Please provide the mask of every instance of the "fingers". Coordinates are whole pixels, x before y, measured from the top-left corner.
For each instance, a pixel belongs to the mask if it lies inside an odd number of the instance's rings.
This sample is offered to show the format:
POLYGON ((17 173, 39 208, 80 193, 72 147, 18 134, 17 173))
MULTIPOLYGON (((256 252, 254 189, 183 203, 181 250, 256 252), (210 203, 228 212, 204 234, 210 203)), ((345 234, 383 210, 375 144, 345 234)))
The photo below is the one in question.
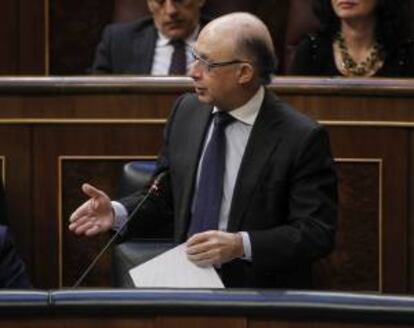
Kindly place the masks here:
POLYGON ((69 220, 70 221, 69 228, 71 230, 76 233, 77 233, 77 231, 83 230, 85 229, 80 228, 84 226, 88 223, 94 224, 96 220, 96 217, 91 215, 91 213, 86 212, 75 216, 75 214, 72 215, 69 220))
POLYGON ((241 234, 234 233, 230 233, 219 231, 208 231, 192 236, 186 243, 187 248, 186 250, 189 261, 192 261, 198 265, 203 266, 212 264, 217 265, 230 261, 235 258, 243 256, 243 248, 241 234))
POLYGON ((69 229, 78 235, 92 236, 105 231, 107 230, 96 217, 80 217, 76 222, 72 223, 69 225, 69 229))
POLYGON ((191 247, 193 246, 207 241, 214 236, 216 231, 215 231, 211 230, 213 231, 208 231, 196 234, 189 238, 186 243, 187 247, 191 247))
POLYGON ((187 248, 186 250, 188 259, 196 264, 200 266, 206 266, 220 263, 220 248, 216 246, 218 245, 217 231, 208 231, 194 235, 188 240, 186 244, 187 248))

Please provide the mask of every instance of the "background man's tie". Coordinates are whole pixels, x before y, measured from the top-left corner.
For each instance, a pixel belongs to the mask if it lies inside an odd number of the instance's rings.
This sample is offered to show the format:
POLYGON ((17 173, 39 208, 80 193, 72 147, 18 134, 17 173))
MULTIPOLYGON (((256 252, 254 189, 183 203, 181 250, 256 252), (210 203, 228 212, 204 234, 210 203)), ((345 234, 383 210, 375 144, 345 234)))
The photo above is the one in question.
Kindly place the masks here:
POLYGON ((213 132, 206 149, 202 162, 197 193, 195 196, 194 211, 191 220, 188 235, 189 236, 202 231, 218 229, 219 214, 223 192, 223 179, 225 167, 226 144, 225 133, 225 127, 235 119, 225 112, 217 112, 214 117, 214 125, 213 132))
POLYGON ((186 46, 184 41, 182 40, 171 40, 169 44, 173 45, 174 49, 171 60, 171 62, 169 70, 169 74, 172 75, 185 75, 186 73, 186 46))

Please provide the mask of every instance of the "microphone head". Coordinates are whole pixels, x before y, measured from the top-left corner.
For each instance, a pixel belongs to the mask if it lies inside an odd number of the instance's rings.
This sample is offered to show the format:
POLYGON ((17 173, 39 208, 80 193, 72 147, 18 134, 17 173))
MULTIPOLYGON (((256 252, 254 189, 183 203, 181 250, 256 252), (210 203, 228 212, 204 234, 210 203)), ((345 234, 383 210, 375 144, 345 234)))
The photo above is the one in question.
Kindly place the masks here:
POLYGON ((161 189, 161 184, 166 177, 167 177, 169 172, 167 171, 163 171, 157 175, 153 181, 148 191, 148 193, 158 195, 161 189))

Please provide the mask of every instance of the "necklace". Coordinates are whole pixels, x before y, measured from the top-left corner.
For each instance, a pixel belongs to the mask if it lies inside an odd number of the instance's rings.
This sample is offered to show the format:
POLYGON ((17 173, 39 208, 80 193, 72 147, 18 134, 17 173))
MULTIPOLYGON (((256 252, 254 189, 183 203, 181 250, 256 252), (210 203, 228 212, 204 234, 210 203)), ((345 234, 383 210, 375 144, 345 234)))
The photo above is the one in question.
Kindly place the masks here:
POLYGON ((348 75, 353 76, 366 76, 375 71, 379 68, 383 60, 383 54, 382 47, 376 40, 372 46, 369 54, 364 61, 358 63, 352 58, 350 54, 347 46, 343 37, 341 33, 338 33, 335 38, 338 43, 339 48, 342 61, 342 68, 348 75))

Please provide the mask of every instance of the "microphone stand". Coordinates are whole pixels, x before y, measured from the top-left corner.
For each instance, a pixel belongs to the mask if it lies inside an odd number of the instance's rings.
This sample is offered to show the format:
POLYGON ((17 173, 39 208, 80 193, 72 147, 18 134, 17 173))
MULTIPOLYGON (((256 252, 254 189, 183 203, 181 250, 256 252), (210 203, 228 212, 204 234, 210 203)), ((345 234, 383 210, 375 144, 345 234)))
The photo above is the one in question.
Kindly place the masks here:
POLYGON ((152 184, 150 188, 146 194, 119 228, 115 233, 109 240, 93 260, 78 279, 72 287, 72 289, 77 288, 81 284, 84 279, 94 267, 100 258, 113 243, 116 239, 121 233, 124 228, 141 207, 152 194, 159 191, 159 185, 161 181, 168 173, 167 171, 162 171, 157 177, 152 184))

